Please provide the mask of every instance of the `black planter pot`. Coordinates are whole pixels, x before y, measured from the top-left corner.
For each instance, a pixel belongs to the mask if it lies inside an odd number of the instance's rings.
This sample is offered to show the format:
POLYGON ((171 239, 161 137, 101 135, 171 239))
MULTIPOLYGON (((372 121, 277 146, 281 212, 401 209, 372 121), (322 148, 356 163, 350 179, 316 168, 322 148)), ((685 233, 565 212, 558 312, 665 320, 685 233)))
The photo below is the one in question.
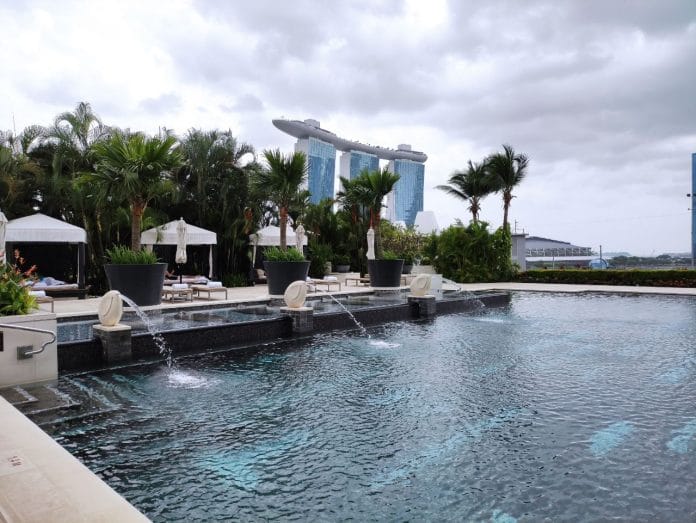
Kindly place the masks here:
POLYGON ((346 273, 350 272, 350 265, 336 265, 336 272, 341 273, 346 273))
POLYGON ((293 282, 298 280, 305 281, 307 277, 311 261, 263 261, 268 284, 268 291, 270 295, 283 295, 288 286, 293 282))
POLYGON ((368 270, 370 278, 370 287, 400 287, 402 270, 404 259, 397 259, 395 260, 368 260, 368 270))
POLYGON ((165 272, 167 267, 167 263, 158 263, 154 264, 106 264, 104 267, 111 290, 116 290, 133 301, 139 306, 154 305, 160 304, 165 272))
POLYGON ((410 274, 412 270, 413 266, 412 264, 408 264, 408 266, 405 262, 402 269, 402 274, 410 274))

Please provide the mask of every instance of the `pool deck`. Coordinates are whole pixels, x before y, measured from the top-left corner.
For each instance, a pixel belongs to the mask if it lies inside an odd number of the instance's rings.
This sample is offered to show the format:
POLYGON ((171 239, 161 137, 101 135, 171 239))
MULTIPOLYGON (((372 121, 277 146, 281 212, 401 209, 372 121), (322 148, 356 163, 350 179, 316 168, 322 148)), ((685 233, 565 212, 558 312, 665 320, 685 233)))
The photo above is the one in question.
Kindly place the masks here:
MULTIPOLYGON (((597 285, 542 284, 530 283, 503 282, 494 283, 459 284, 459 288, 466 291, 523 291, 573 293, 603 293, 626 294, 669 295, 696 296, 696 288, 621 286, 597 285)), ((204 307, 226 305, 234 306, 259 302, 265 302, 269 300, 267 285, 260 286, 228 288, 228 299, 194 299, 194 301, 163 301, 160 305, 142 308, 145 310, 161 309, 162 310, 196 306, 204 307)), ((55 312, 58 318, 81 316, 92 316, 96 314, 100 297, 81 299, 55 299, 54 304, 55 312)), ((341 291, 332 293, 334 295, 341 295, 371 292, 371 287, 361 287, 343 286, 341 291)), ((320 291, 315 293, 307 294, 309 298, 329 295, 325 292, 320 291)), ((447 283, 444 290, 455 290, 457 287, 447 283)), ((50 310, 50 305, 42 304, 39 307, 43 310, 50 310)))

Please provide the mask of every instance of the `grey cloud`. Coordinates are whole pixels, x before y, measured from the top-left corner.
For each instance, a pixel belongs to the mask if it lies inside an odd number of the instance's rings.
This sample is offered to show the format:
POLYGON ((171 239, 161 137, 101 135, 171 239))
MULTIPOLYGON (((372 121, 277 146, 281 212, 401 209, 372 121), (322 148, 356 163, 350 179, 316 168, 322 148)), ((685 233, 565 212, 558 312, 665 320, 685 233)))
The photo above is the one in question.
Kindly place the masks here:
POLYGON ((163 93, 157 97, 144 99, 139 102, 139 109, 146 112, 151 113, 154 115, 160 115, 172 112, 178 109, 182 104, 181 97, 174 93, 163 93))

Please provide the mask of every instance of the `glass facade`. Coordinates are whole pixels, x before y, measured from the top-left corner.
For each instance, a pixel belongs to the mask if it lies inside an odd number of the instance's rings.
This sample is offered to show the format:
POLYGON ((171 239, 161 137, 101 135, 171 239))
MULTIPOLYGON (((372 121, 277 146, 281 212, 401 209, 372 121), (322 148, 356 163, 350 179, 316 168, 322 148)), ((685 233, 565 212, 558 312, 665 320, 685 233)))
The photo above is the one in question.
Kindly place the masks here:
POLYGON ((691 242, 691 247, 692 261, 696 256, 696 153, 692 153, 692 185, 691 200, 690 204, 692 221, 691 242))
POLYGON ((311 192, 310 201, 315 204, 326 198, 334 198, 334 188, 335 170, 336 150, 334 146, 323 141, 310 137, 308 140, 308 149, 307 153, 308 167, 308 190, 311 192))
POLYGON ((379 169, 379 158, 374 155, 357 151, 350 151, 350 160, 349 179, 353 181, 365 168, 369 171, 374 171, 379 169))
POLYGON ((394 173, 400 175, 400 179, 396 184, 394 190, 394 219, 398 221, 404 221, 408 227, 414 225, 415 219, 418 212, 423 210, 424 170, 424 164, 407 160, 394 160, 393 165, 394 173))

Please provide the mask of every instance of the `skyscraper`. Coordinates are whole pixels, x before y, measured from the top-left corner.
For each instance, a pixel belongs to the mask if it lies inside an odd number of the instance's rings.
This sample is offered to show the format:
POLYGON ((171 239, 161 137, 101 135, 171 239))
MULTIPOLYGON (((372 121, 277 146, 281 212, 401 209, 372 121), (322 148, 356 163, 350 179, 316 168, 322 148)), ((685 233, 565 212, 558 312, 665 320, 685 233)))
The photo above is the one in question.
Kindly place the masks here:
POLYGON ((393 221, 402 221, 408 226, 413 226, 418 212, 423 210, 424 168, 423 163, 400 159, 389 162, 389 170, 394 173, 399 175, 400 177, 388 199, 388 203, 387 218, 393 221))
POLYGON ((696 153, 692 153, 692 186, 691 199, 690 204, 692 221, 691 240, 691 247, 692 265, 694 264, 694 260, 696 257, 696 153))
POLYGON ((352 180, 364 169, 373 171, 378 169, 380 159, 388 160, 402 177, 394 211, 397 217, 392 219, 402 220, 413 226, 417 212, 423 210, 424 163, 428 156, 422 152, 411 150, 410 145, 399 145, 397 149, 375 146, 341 138, 320 126, 320 122, 310 119, 304 121, 275 119, 272 124, 284 132, 298 138, 294 150, 305 152, 308 160, 308 181, 307 186, 311 194, 311 202, 316 203, 325 198, 334 198, 334 188, 336 149, 345 153, 341 157, 341 175, 352 180))
POLYGON ((379 159, 376 155, 358 151, 352 150, 343 153, 341 156, 340 175, 351 180, 357 177, 362 170, 374 171, 379 169, 379 159))
POLYGON ((310 136, 308 139, 301 139, 296 143, 295 150, 304 152, 307 157, 307 165, 308 169, 307 178, 307 187, 310 193, 310 201, 315 204, 326 198, 334 198, 334 190, 336 148, 331 144, 310 136))

